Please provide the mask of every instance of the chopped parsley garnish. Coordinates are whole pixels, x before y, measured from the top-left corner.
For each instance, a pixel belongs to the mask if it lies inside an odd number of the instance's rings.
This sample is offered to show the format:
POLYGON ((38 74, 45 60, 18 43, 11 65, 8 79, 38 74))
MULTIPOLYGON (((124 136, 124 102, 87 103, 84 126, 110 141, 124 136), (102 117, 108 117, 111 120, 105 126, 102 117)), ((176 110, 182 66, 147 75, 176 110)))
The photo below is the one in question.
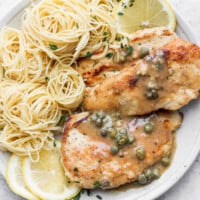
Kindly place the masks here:
POLYGON ((99 62, 95 60, 92 66, 93 67, 99 63, 99 62))
POLYGON ((54 140, 53 145, 55 148, 56 146, 56 142, 54 140))
POLYGON ((92 57, 92 53, 91 52, 87 52, 85 57, 87 58, 91 58, 92 57))
POLYGON ((50 49, 53 50, 57 50, 58 49, 57 45, 53 44, 49 44, 50 49))
POLYGON ((125 13, 121 12, 116 13, 120 16, 121 16, 125 13))
POLYGON ((127 46, 126 52, 126 56, 130 56, 132 54, 133 50, 133 46, 129 46, 128 48, 127 46))
POLYGON ((101 199, 103 198, 99 195, 96 195, 97 199, 103 200, 101 199))
POLYGON ((59 122, 57 123, 59 124, 63 124, 65 122, 68 115, 62 115, 60 118, 59 122))
POLYGON ((108 58, 112 58, 113 54, 114 53, 110 52, 106 54, 107 59, 108 58))
POLYGON ((96 187, 99 187, 100 186, 100 182, 98 181, 96 181, 92 184, 96 187))
POLYGON ((106 36, 109 34, 105 31, 104 33, 103 31, 103 35, 106 36))
POLYGON ((49 81, 49 77, 45 77, 45 80, 48 81, 49 81))
POLYGON ((71 199, 73 200, 79 200, 81 196, 81 193, 77 194, 76 196, 71 199))
POLYGON ((76 27, 78 30, 79 26, 79 25, 80 24, 76 23, 76 27))
POLYGON ((97 16, 93 16, 94 19, 97 20, 97 16))

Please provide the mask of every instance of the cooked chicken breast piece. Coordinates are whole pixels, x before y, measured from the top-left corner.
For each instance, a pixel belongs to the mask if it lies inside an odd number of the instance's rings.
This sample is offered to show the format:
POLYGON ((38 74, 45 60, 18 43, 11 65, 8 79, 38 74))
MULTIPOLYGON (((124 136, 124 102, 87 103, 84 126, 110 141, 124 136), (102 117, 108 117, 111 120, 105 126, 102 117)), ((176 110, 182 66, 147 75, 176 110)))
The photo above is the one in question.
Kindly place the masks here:
POLYGON ((70 179, 72 181, 79 183, 81 187, 91 189, 97 187, 105 189, 115 188, 121 185, 132 182, 137 180, 139 175, 163 158, 170 155, 174 144, 173 137, 173 132, 180 126, 182 119, 181 115, 176 112, 158 112, 158 113, 143 117, 131 117, 118 119, 117 115, 114 114, 98 115, 103 121, 104 125, 97 123, 99 121, 95 118, 95 114, 91 114, 87 112, 83 112, 83 113, 72 115, 66 123, 62 139, 62 161, 66 174, 70 179), (149 130, 149 127, 143 128, 149 123, 154 127, 149 130), (119 150, 115 149, 118 144, 119 150), (105 134, 104 130, 107 130, 107 134, 105 134))
MULTIPOLYGON (((128 41, 130 40, 134 50, 129 58, 124 62, 121 60, 126 53, 127 47, 127 40, 123 40, 116 43, 110 47, 110 52, 103 58, 99 59, 89 59, 85 58, 79 60, 77 66, 74 66, 76 69, 83 77, 87 86, 92 86, 105 80, 105 78, 114 75, 119 71, 124 68, 130 65, 133 61, 137 61, 139 59, 138 54, 142 47, 148 47, 152 51, 160 48, 168 43, 174 39, 178 36, 173 32, 165 28, 153 28, 151 29, 147 29, 138 31, 131 35, 128 41), (125 48, 121 48, 123 43, 124 47, 125 48), (112 54, 108 54, 113 52, 113 56, 112 54)), ((98 55, 99 52, 95 52, 94 56, 98 55)))
POLYGON ((108 58, 98 61, 94 61, 90 59, 81 60, 78 69, 83 76, 87 87, 85 93, 83 104, 84 108, 91 111, 98 110, 119 110, 124 115, 143 115, 161 109, 172 110, 176 110, 189 103, 192 99, 196 99, 199 95, 200 85, 200 48, 192 43, 181 39, 176 36, 175 33, 163 28, 158 28, 138 32, 130 37, 130 43, 128 47, 124 47, 117 52, 112 53, 112 58, 108 58), (116 61, 116 56, 122 56, 122 61, 116 61))

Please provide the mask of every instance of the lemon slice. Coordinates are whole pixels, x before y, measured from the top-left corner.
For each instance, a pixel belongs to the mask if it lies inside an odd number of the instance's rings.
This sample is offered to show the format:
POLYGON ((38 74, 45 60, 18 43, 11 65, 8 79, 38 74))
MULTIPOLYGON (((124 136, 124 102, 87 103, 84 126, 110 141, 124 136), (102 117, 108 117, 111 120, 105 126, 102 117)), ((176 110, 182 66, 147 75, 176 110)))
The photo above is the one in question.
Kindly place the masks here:
POLYGON ((5 177, 8 184, 10 188, 13 192, 26 199, 31 200, 39 200, 39 198, 38 198, 31 193, 27 188, 24 183, 22 175, 22 159, 18 156, 13 154, 10 158, 7 165, 6 170, 6 175, 5 177))
POLYGON ((119 32, 132 33, 138 30, 147 28, 158 27, 166 27, 172 30, 174 30, 176 26, 176 20, 175 15, 173 10, 169 4, 166 0, 126 0, 121 3, 121 4, 117 13, 116 21, 119 32))
POLYGON ((23 173, 24 181, 26 185, 32 193, 39 197, 40 199, 47 200, 61 200, 68 199, 72 198, 80 192, 80 188, 76 185, 72 183, 68 183, 69 181, 65 175, 63 168, 60 161, 60 149, 61 145, 60 142, 55 142, 53 147, 49 150, 43 150, 40 154, 40 160, 37 162, 33 162, 28 158, 23 159, 23 173))

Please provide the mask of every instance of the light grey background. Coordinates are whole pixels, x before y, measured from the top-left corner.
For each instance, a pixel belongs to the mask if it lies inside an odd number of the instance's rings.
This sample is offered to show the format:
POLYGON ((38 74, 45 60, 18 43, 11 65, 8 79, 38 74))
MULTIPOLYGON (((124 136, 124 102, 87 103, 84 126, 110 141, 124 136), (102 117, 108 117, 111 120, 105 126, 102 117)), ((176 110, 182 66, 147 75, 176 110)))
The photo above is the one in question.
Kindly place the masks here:
MULTIPOLYGON (((199 200, 200 198, 200 154, 192 166, 182 179, 172 188, 157 200, 199 200)), ((179 0, 168 0, 173 6, 181 15, 188 24, 190 24, 194 32, 199 40, 200 40, 200 0, 185 0, 187 1, 179 0)), ((22 200, 22 199, 13 194, 7 186, 6 181, 5 183, 4 179, 0 174, 0 200, 22 200)), ((11 0, 0 0, 0 16, 3 16, 3 13, 5 13, 7 8, 10 7, 11 3, 15 1, 11 0)), ((187 149, 187 145, 186 143, 186 147, 187 149)))

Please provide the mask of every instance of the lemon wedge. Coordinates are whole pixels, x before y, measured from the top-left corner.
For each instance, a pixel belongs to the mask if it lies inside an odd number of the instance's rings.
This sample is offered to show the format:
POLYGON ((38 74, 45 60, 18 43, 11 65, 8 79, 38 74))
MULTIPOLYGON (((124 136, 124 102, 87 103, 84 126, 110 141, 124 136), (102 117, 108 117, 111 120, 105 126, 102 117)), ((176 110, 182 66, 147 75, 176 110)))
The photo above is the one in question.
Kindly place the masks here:
POLYGON ((22 159, 18 156, 14 154, 12 154, 8 162, 6 169, 6 175, 5 177, 8 184, 10 188, 13 192, 26 199, 31 200, 39 200, 39 198, 38 198, 31 193, 27 188, 24 183, 22 175, 22 159))
POLYGON ((119 32, 128 33, 132 33, 138 30, 147 28, 158 27, 166 27, 172 30, 175 30, 176 24, 176 18, 173 10, 167 1, 168 0, 124 0, 121 4, 116 15, 116 19, 117 27, 119 32))
POLYGON ((68 183, 69 181, 65 175, 63 168, 60 161, 60 149, 61 145, 60 142, 56 142, 52 147, 50 150, 45 150, 41 151, 40 156, 40 160, 37 162, 33 162, 28 158, 24 158, 23 161, 23 175, 25 184, 32 193, 37 196, 41 199, 46 200, 61 200, 68 199, 72 198, 80 192, 80 188, 75 184, 71 183, 68 183))

